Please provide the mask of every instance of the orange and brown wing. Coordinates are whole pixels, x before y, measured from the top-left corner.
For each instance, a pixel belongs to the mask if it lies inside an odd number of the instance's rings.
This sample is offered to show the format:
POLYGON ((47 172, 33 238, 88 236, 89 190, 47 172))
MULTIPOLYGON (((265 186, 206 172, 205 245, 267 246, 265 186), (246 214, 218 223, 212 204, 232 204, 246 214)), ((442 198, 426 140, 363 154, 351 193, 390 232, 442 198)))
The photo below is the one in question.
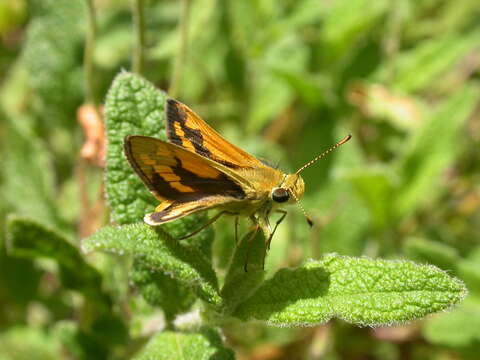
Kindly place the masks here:
POLYGON ((217 198, 202 198, 195 201, 185 202, 178 202, 164 201, 156 208, 154 212, 145 215, 144 220, 148 225, 154 226, 169 222, 198 211, 207 210, 220 204, 224 203, 226 199, 215 197, 217 198))
POLYGON ((245 168, 262 168, 267 167, 261 161, 226 140, 219 134, 209 126, 196 114, 187 106, 173 99, 168 99, 166 111, 167 119, 167 135, 170 142, 180 146, 232 169, 245 168))
POLYGON ((193 212, 211 207, 231 201, 240 200, 246 196, 242 188, 226 174, 213 166, 209 160, 178 146, 154 138, 143 136, 127 136, 124 141, 125 153, 131 165, 155 197, 162 201, 155 213, 149 214, 155 224, 170 221, 193 212))

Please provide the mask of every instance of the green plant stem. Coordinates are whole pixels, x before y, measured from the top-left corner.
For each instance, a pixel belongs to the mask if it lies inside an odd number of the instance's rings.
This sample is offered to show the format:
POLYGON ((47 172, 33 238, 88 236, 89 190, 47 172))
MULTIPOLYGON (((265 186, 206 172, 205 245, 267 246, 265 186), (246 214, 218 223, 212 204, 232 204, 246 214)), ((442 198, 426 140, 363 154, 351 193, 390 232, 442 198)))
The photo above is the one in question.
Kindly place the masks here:
POLYGON ((144 48, 145 50, 145 29, 144 6, 144 0, 133 0, 133 20, 135 36, 135 43, 134 47, 133 54, 132 68, 133 72, 140 74, 143 72, 145 59, 144 48))
POLYGON ((177 96, 182 78, 183 69, 185 64, 186 60, 188 45, 189 16, 190 14, 190 0, 182 0, 182 7, 181 16, 179 22, 180 42, 177 55, 175 59, 173 74, 171 83, 169 91, 169 95, 174 98, 177 96))
POLYGON ((83 63, 84 70, 85 92, 86 103, 96 104, 95 90, 94 79, 94 61, 93 61, 96 37, 96 17, 95 8, 92 0, 87 0, 88 13, 87 14, 88 22, 88 26, 86 32, 85 44, 84 57, 84 65, 83 63))

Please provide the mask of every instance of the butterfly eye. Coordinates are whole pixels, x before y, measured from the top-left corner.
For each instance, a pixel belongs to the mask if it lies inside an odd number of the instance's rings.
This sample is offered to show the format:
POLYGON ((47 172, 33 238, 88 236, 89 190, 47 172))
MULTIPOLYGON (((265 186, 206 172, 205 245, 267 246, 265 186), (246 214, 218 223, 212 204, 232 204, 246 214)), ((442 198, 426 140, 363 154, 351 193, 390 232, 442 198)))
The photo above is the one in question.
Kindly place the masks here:
POLYGON ((286 189, 282 188, 275 188, 272 192, 272 198, 275 202, 282 203, 288 201, 290 196, 288 191, 286 189))

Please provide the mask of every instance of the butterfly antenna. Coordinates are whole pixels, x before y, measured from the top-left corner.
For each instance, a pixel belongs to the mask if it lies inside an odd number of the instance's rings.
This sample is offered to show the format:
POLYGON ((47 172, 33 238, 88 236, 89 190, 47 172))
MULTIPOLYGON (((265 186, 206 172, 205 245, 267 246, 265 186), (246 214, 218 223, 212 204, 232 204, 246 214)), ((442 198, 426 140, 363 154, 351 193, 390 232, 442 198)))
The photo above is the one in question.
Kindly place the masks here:
POLYGON ((349 141, 352 137, 352 135, 348 135, 336 144, 329 149, 319 155, 312 160, 307 163, 295 172, 295 174, 298 174, 306 168, 312 165, 316 162, 321 159, 340 146, 344 144, 349 141))
POLYGON ((304 208, 300 202, 297 196, 292 192, 290 192, 291 194, 294 198, 297 204, 300 208, 306 219, 306 220, 310 227, 311 227, 315 224, 314 223, 312 219, 306 212, 304 208))

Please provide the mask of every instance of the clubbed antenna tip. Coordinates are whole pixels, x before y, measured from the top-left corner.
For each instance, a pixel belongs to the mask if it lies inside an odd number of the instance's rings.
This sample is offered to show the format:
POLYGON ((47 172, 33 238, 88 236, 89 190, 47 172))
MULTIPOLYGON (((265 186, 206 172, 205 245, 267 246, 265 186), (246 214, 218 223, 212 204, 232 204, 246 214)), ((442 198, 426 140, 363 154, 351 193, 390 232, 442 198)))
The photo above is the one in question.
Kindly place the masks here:
POLYGON ((314 223, 312 219, 311 218, 307 216, 306 219, 307 222, 310 227, 313 227, 314 223))

